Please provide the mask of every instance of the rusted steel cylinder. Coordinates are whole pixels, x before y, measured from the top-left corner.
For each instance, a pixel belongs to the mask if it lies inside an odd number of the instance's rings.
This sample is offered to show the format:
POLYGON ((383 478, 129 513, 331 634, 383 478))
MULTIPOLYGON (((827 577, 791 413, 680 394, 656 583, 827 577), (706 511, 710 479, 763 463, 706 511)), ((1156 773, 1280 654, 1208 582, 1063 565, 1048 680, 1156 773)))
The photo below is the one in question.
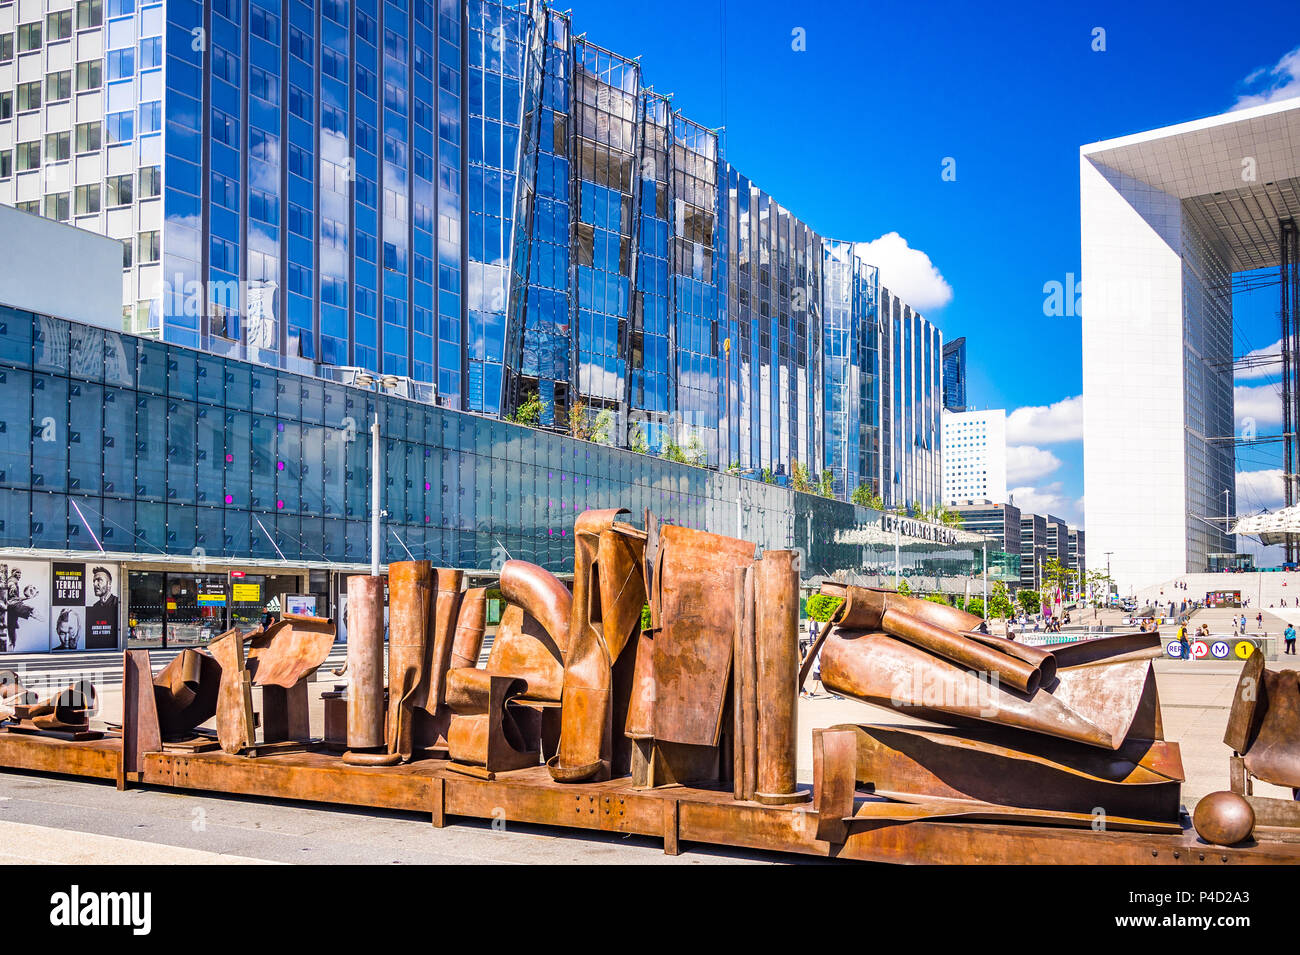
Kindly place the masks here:
POLYGON ((347 697, 347 744, 350 749, 370 749, 385 746, 384 667, 384 581, 383 577, 358 575, 347 578, 348 603, 347 658, 349 683, 347 697))
POLYGON ((1040 675, 1039 686, 1047 687, 1056 676, 1057 662, 1052 652, 1044 649, 993 635, 967 631, 960 636, 968 637, 1038 668, 1040 675))
POLYGON ((392 562, 389 567, 389 633, 388 674, 389 692, 386 728, 388 751, 409 760, 413 753, 414 709, 424 707, 428 696, 430 637, 433 597, 433 568, 429 561, 392 562))
POLYGON ((477 667, 485 632, 486 622, 486 588, 471 588, 464 593, 459 612, 452 648, 451 668, 473 668, 477 667))
POLYGON ((955 631, 977 630, 983 623, 982 618, 953 607, 883 589, 850 586, 845 589, 844 601, 832 618, 833 623, 851 630, 880 630, 882 616, 888 610, 905 612, 932 625, 955 631))
POLYGON ((799 587, 798 556, 794 551, 766 551, 752 568, 757 721, 757 772, 754 798, 763 804, 784 804, 806 798, 796 787, 797 737, 797 703, 799 587))
POLYGON ((1033 694, 1040 686, 1041 674, 1037 667, 1025 661, 1001 652, 976 640, 934 625, 905 612, 889 609, 882 615, 881 626, 884 631, 911 644, 971 669, 997 675, 998 680, 1027 694, 1033 694))

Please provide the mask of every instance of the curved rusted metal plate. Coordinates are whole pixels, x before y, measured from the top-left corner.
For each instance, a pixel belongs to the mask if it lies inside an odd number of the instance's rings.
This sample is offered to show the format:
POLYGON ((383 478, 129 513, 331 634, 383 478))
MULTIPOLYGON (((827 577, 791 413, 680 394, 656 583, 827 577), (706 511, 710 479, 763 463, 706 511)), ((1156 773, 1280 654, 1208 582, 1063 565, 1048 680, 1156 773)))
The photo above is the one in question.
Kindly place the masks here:
POLYGON ((1244 754, 1245 765, 1251 774, 1263 781, 1293 788, 1300 787, 1300 673, 1294 670, 1271 671, 1263 670, 1261 691, 1255 712, 1257 727, 1244 754))
POLYGON ((329 655, 335 639, 335 623, 328 618, 291 614, 284 614, 282 618, 265 631, 254 636, 246 653, 247 667, 255 685, 273 685, 288 689, 316 671, 329 655))
POLYGON ((1144 702, 1150 668, 1148 660, 1126 660, 1107 666, 1096 664, 1060 672, 1052 685, 1028 694, 1004 686, 886 634, 847 632, 841 629, 832 634, 822 649, 822 683, 833 692, 939 723, 962 725, 967 720, 990 722, 1115 750, 1123 744, 1144 702))

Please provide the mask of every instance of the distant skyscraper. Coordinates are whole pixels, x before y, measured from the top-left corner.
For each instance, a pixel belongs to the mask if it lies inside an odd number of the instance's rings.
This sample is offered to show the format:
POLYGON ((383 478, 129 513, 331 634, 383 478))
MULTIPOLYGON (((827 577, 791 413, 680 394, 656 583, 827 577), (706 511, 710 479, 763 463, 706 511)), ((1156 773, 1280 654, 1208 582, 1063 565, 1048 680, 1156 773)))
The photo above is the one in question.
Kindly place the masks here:
POLYGON ((1004 409, 986 411, 954 413, 946 410, 942 416, 943 438, 943 503, 950 506, 964 502, 985 500, 1001 504, 1007 500, 1006 414, 1004 409))
POLYGON ((962 412, 966 410, 966 346, 964 336, 945 343, 943 349, 943 398, 945 410, 955 412, 962 412))

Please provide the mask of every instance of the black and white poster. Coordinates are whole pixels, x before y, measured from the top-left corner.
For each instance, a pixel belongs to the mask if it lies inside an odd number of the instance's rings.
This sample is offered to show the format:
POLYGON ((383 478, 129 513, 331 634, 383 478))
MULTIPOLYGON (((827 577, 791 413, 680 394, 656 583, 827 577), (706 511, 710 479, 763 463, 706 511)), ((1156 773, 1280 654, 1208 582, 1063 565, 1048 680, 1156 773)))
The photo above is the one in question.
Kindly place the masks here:
POLYGON ((116 649, 119 645, 120 595, 120 566, 110 564, 86 564, 85 569, 88 588, 85 598, 85 649, 116 649))
POLYGON ((41 561, 0 560, 0 652, 44 652, 49 650, 52 624, 50 617, 50 563, 41 561))
POLYGON ((0 652, 33 652, 114 649, 119 646, 120 612, 120 566, 116 564, 0 560, 0 652))

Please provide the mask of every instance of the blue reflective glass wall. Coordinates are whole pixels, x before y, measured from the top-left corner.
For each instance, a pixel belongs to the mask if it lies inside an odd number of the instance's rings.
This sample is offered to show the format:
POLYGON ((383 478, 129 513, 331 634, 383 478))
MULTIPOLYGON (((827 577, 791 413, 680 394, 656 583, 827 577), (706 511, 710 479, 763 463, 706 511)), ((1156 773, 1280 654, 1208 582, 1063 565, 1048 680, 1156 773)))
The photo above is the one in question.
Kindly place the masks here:
MULTIPOLYGON (((587 508, 623 506, 639 517, 647 507, 665 521, 750 539, 764 547, 795 547, 805 555, 804 576, 834 572, 877 573, 892 565, 895 534, 882 524, 887 515, 824 498, 401 398, 396 398, 156 341, 0 307, 0 546, 57 553, 98 550, 132 561, 168 556, 268 560, 356 569, 368 562, 370 471, 369 419, 379 414, 382 438, 382 505, 387 511, 382 561, 424 558, 443 566, 489 569, 507 556, 533 561, 558 572, 572 569, 574 517, 587 508)), ((963 574, 978 570, 980 538, 960 536, 944 543, 902 537, 909 572, 963 574)))

